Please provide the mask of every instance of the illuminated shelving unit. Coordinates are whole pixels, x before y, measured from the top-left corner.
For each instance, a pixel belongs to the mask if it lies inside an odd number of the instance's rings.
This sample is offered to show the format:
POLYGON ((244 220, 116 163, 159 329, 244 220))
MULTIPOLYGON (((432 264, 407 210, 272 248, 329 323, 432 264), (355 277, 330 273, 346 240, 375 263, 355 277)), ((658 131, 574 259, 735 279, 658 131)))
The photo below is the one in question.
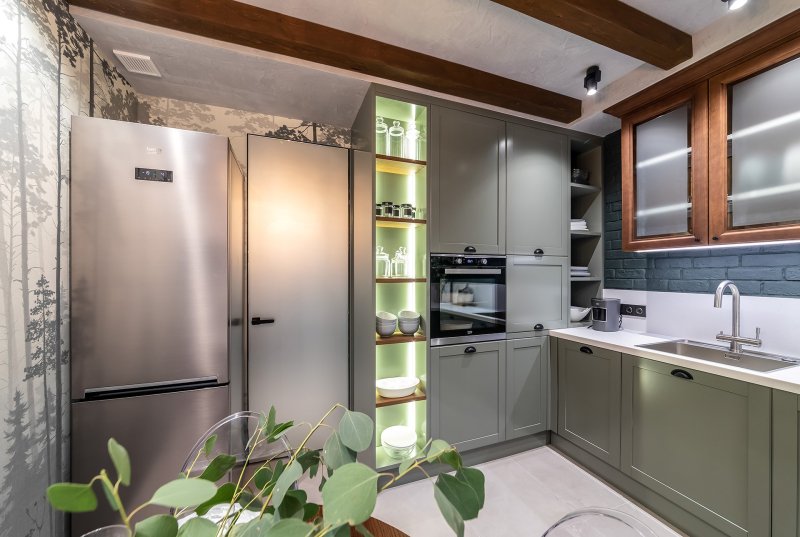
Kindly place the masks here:
POLYGON ((375 246, 382 246, 392 259, 400 247, 407 248, 407 274, 375 277, 375 309, 396 314, 403 310, 414 310, 422 315, 420 331, 413 335, 404 335, 399 332, 388 338, 375 337, 375 379, 402 376, 416 376, 422 381, 418 390, 410 396, 396 399, 385 399, 375 394, 376 449, 375 460, 377 468, 389 468, 401 462, 389 457, 382 448, 380 438, 382 431, 389 426, 403 425, 414 428, 418 438, 418 450, 427 442, 427 387, 428 355, 427 328, 428 286, 427 165, 428 107, 381 96, 375 96, 375 122, 382 118, 387 127, 401 127, 404 132, 400 143, 391 143, 377 134, 375 140, 375 157, 374 198, 376 203, 387 201, 397 204, 409 203, 420 211, 413 219, 376 216, 374 220, 375 246), (407 134, 416 130, 419 134, 419 139, 407 134))

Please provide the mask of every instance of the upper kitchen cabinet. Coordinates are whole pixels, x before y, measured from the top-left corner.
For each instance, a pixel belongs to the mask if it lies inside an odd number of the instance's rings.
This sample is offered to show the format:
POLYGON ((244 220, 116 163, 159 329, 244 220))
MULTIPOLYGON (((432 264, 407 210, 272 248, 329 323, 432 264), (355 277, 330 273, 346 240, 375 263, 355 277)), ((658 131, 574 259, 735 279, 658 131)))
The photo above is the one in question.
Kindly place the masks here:
POLYGON ((707 169, 707 130, 708 126, 707 85, 703 83, 638 110, 622 119, 623 249, 630 250, 694 246, 707 242, 707 169))
POLYGON ((507 123, 507 143, 506 250, 508 254, 528 255, 569 256, 570 236, 568 226, 570 207, 568 168, 569 158, 568 140, 566 135, 514 124, 507 123))
POLYGON ((800 239, 800 93, 797 89, 800 82, 800 39, 746 62, 710 79, 710 236, 713 244, 800 239))
POLYGON ((505 254, 505 198, 506 176, 505 122, 479 115, 433 105, 431 112, 433 137, 431 151, 431 166, 432 172, 430 221, 432 242, 430 251, 438 253, 466 253, 505 254))

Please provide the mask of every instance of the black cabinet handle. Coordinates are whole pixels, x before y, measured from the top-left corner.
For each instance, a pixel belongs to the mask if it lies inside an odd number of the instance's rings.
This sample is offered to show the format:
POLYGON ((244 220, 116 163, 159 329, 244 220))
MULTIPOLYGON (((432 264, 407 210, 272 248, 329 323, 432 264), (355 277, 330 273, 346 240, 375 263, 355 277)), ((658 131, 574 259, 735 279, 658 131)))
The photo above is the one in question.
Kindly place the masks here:
POLYGON ((255 325, 268 324, 272 324, 276 321, 273 319, 263 319, 260 317, 253 317, 250 324, 255 325))
POLYGON ((476 248, 472 246, 468 246, 464 248, 464 252, 467 253, 476 253, 476 248))
POLYGON ((580 351, 587 354, 593 354, 593 352, 591 348, 586 346, 582 346, 581 348, 580 346, 580 351))
POLYGON ((693 376, 687 371, 680 369, 675 369, 671 371, 671 375, 679 378, 689 380, 693 380, 693 376))
POLYGON ((540 330, 544 330, 544 328, 543 324, 539 323, 534 326, 534 330, 538 331, 540 330))
POLYGON ((477 352, 475 347, 473 346, 469 346, 464 349, 464 353, 466 354, 470 354, 475 353, 477 352))
POLYGON ((543 249, 538 248, 534 250, 534 255, 539 256, 544 255, 544 253, 543 249))

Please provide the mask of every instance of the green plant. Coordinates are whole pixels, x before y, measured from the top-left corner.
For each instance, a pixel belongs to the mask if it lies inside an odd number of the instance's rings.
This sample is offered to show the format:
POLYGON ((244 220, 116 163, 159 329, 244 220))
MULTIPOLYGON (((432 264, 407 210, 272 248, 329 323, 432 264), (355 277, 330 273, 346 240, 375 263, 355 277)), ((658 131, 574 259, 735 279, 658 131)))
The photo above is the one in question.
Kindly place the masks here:
POLYGON ((258 444, 276 442, 294 426, 293 422, 277 422, 274 406, 260 422, 249 443, 250 449, 244 462, 229 454, 217 454, 195 478, 193 468, 203 454, 208 456, 215 447, 216 437, 212 436, 198 452, 189 471, 159 487, 148 502, 128 511, 120 499, 120 486, 130 486, 132 471, 127 450, 112 438, 108 442, 108 452, 116 472, 116 480, 104 469, 87 484, 57 483, 47 488, 47 498, 55 509, 75 513, 89 512, 97 508, 98 500, 93 487, 98 483, 112 509, 118 512, 122 523, 137 537, 348 537, 352 526, 363 536, 372 537, 362 524, 372 515, 378 494, 412 471, 420 471, 430 478, 423 465, 427 463, 444 463, 455 471, 450 474, 442 473, 436 477, 433 496, 447 523, 459 537, 464 535, 464 521, 476 518, 484 503, 484 476, 478 469, 464 467, 459 453, 444 440, 431 440, 415 457, 402 461, 396 473, 380 473, 356 461, 356 454, 369 448, 374 432, 374 424, 366 414, 350 411, 340 405, 334 405, 316 425, 307 424, 309 431, 302 442, 286 461, 276 456, 248 470, 250 455, 258 444), (344 409, 341 420, 327 439, 322 450, 311 450, 306 447, 311 437, 322 427, 332 427, 325 423, 336 409, 344 409), (306 474, 312 478, 323 471, 320 488, 324 507, 307 501, 307 493, 293 486, 306 474), (134 524, 132 519, 141 509, 151 505, 173 508, 173 514, 152 516, 134 524), (215 505, 227 505, 224 517, 216 523, 202 517, 215 505), (257 516, 246 523, 237 523, 246 511, 257 512, 257 516), (179 527, 178 520, 193 513, 199 515, 179 527), (230 482, 217 484, 226 474, 236 477, 230 482))

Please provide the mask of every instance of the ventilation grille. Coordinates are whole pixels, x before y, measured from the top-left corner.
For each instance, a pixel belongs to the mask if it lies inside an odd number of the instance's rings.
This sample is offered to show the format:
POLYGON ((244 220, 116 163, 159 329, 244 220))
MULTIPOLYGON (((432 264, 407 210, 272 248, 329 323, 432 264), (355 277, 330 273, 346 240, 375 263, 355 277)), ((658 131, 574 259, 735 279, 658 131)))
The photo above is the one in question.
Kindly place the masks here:
POLYGON ((150 56, 123 51, 117 50, 113 50, 114 54, 125 68, 131 73, 157 77, 161 77, 161 74, 153 61, 151 60, 150 56))

